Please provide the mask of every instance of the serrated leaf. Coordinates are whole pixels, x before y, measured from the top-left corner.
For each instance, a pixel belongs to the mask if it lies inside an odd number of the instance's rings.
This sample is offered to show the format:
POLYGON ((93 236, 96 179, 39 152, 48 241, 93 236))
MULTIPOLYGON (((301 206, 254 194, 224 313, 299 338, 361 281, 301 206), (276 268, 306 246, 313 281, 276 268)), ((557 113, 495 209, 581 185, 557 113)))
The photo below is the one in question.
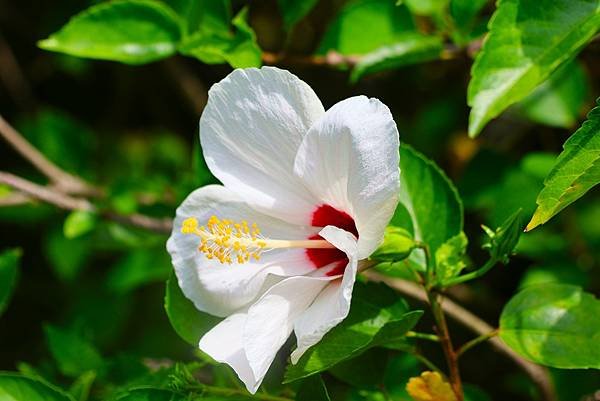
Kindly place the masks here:
POLYGON ((584 292, 580 287, 561 284, 547 283, 540 286, 528 287, 512 298, 505 307, 500 318, 500 336, 507 345, 523 357, 539 364, 565 369, 582 368, 593 368, 600 369, 600 322, 597 317, 600 316, 600 301, 591 294, 584 292))
POLYGON ((45 326, 45 333, 49 349, 57 364, 60 371, 65 375, 71 377, 76 377, 88 371, 98 371, 104 368, 104 362, 101 355, 95 347, 75 332, 71 330, 67 330, 52 326, 45 326))
POLYGON ((300 359, 296 365, 289 365, 285 375, 285 382, 291 382, 324 371, 338 363, 357 356, 372 347, 381 345, 401 337, 416 324, 423 311, 415 311, 409 312, 405 301, 399 298, 385 286, 371 284, 367 285, 356 284, 349 315, 345 320, 325 335, 321 341, 306 352, 300 359))
POLYGON ((0 400, 7 401, 74 401, 72 397, 57 388, 38 380, 15 373, 9 372, 0 372, 0 400))
POLYGON ((180 337, 193 346, 197 347, 200 339, 203 335, 213 327, 218 324, 221 319, 207 314, 196 309, 191 301, 184 296, 177 282, 176 276, 172 273, 170 278, 166 281, 165 309, 170 322, 173 328, 180 337))
POLYGON ((590 189, 600 182, 600 106, 596 106, 588 115, 587 119, 583 124, 564 144, 564 149, 559 156, 552 170, 544 181, 544 187, 536 199, 538 206, 526 229, 528 231, 548 221, 566 207, 581 197, 590 189))
POLYGON ((147 0, 121 0, 101 3, 93 6, 75 16, 57 32, 38 43, 39 47, 48 50, 80 57, 118 61, 129 64, 142 64, 164 58, 174 54, 182 34, 179 17, 167 6, 159 2, 147 0))
POLYGON ((472 77, 468 90, 468 104, 472 107, 469 122, 469 135, 475 137, 490 120, 496 117, 509 106, 522 99, 530 93, 562 64, 574 57, 585 44, 590 41, 600 26, 600 0, 542 0, 536 1, 500 0, 489 26, 490 32, 472 68, 472 77))
POLYGON ((381 47, 361 57, 359 62, 353 68, 350 78, 351 82, 356 82, 363 76, 377 72, 394 69, 402 66, 434 60, 439 58, 443 49, 443 43, 442 39, 436 36, 428 36, 415 33, 411 33, 406 35, 395 43, 381 47))
POLYGON ((229 0, 212 0, 208 1, 188 0, 164 0, 181 18, 185 27, 185 34, 191 34, 199 29, 206 30, 228 30, 231 17, 231 5, 229 0))
POLYGON ((256 41, 256 35, 246 21, 247 17, 248 9, 244 8, 237 14, 231 22, 236 29, 234 33, 227 29, 201 29, 184 40, 178 49, 182 54, 196 58, 208 64, 223 63, 227 62, 234 68, 256 67, 261 65, 261 51, 256 41))
POLYGON ((300 1, 296 0, 278 0, 278 5, 283 18, 284 25, 287 30, 291 29, 295 24, 308 14, 311 10, 318 2, 318 0, 304 0, 300 1))
POLYGON ((324 54, 332 50, 345 55, 352 55, 365 54, 387 45, 392 45, 408 32, 415 30, 415 26, 408 9, 404 6, 395 6, 392 0, 355 0, 346 3, 329 25, 319 46, 317 53, 324 54))
POLYGON ((11 249, 9 250, 4 250, 0 255, 0 317, 6 309, 11 298, 18 279, 19 269, 19 264, 22 253, 20 249, 11 249))
POLYGON ((83 235, 93 230, 95 226, 97 221, 95 213, 84 211, 78 210, 80 211, 74 211, 69 214, 65 220, 63 227, 63 233, 67 239, 72 239, 83 235))
POLYGON ((532 121, 555 127, 570 128, 576 123, 579 116, 579 112, 584 104, 587 96, 588 83, 582 66, 576 62, 569 62, 552 74, 549 79, 539 86, 516 106, 519 112, 532 121))
MULTIPOLYGON (((439 167, 419 153, 406 145, 402 145, 400 151, 401 186, 400 191, 400 202, 407 211, 410 218, 410 223, 405 222, 406 215, 395 214, 390 224, 408 229, 408 225, 412 226, 414 238, 428 245, 433 255, 443 243, 461 232, 463 227, 463 207, 457 191, 451 182, 439 167)), ((424 265, 422 252, 416 250, 411 253, 410 260, 420 265, 424 265)))
POLYGON ((468 244, 468 240, 464 232, 462 232, 448 240, 437 249, 435 254, 436 264, 436 278, 442 283, 447 279, 458 276, 467 265, 466 260, 466 249, 468 244))

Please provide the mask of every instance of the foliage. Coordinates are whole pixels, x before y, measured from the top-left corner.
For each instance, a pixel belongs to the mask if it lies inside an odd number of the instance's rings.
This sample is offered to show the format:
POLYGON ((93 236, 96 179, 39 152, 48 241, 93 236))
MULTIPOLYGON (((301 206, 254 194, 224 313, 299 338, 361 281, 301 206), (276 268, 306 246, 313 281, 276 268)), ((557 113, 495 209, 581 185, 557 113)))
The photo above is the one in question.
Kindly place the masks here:
POLYGON ((1 147, 0 216, 2 246, 0 262, 0 399, 15 401, 175 400, 350 401, 412 401, 434 397, 471 401, 506 399, 518 401, 592 399, 600 378, 600 300, 600 204, 595 186, 600 182, 600 105, 592 106, 600 85, 597 61, 600 8, 599 0, 273 0, 265 3, 242 0, 95 0, 83 2, 61 2, 47 8, 29 1, 0 5, 0 133, 12 146, 1 147), (199 339, 222 319, 199 311, 182 293, 164 245, 176 206, 195 188, 217 183, 206 165, 196 133, 209 88, 235 68, 258 67, 264 63, 286 68, 310 84, 327 108, 355 93, 378 98, 388 105, 400 132, 400 201, 378 249, 360 265, 349 315, 292 365, 288 358, 293 336, 277 356, 257 395, 249 395, 227 365, 219 364, 198 350, 199 339), (510 358, 523 358, 552 369, 521 371, 510 358), (22 179, 46 196, 37 196, 13 186, 12 175, 22 179), (497 335, 505 353, 477 344, 497 335), (55 194, 86 204, 77 208, 56 201, 55 194), (448 366, 456 366, 472 383, 462 383, 448 366), (498 327, 487 333, 473 313, 498 327), (14 125, 18 143, 11 142, 5 124, 14 125), (554 390, 540 385, 540 380, 553 383, 554 390))

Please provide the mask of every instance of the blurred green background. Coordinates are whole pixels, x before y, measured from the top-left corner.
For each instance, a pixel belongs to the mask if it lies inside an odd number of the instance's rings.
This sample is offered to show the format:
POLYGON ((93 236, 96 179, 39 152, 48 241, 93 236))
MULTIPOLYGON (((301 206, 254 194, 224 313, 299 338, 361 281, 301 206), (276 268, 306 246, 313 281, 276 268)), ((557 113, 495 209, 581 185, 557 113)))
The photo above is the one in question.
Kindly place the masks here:
MULTIPOLYGON (((579 127, 600 91, 600 42, 592 42, 577 59, 560 70, 530 97, 502 114, 475 140, 468 138, 466 93, 472 61, 468 49, 455 51, 450 59, 426 61, 371 74, 352 84, 348 68, 324 65, 310 56, 331 50, 347 55, 367 53, 410 29, 426 33, 441 28, 435 17, 427 13, 428 1, 411 1, 399 6, 390 0, 354 1, 352 9, 342 0, 321 0, 290 30, 286 29, 277 0, 250 1, 248 19, 266 60, 290 70, 311 85, 327 108, 346 97, 361 94, 378 98, 391 108, 403 141, 436 161, 456 184, 467 208, 465 222, 474 266, 486 260, 479 249, 482 223, 494 227, 520 207, 529 218, 535 208, 535 199, 565 140, 579 127)), ((172 216, 177 205, 192 189, 215 181, 204 165, 198 141, 198 122, 209 88, 232 71, 228 64, 209 65, 183 55, 139 66, 77 58, 41 50, 35 43, 57 31, 71 16, 98 2, 66 0, 58 2, 0 0, 0 114, 57 165, 102 187, 107 195, 99 202, 105 207, 125 214, 135 212, 159 217, 172 216)), ((166 235, 150 233, 94 217, 82 225, 65 224, 65 220, 82 218, 40 203, 9 206, 13 191, 0 185, 0 247, 22 249, 21 273, 12 301, 0 319, 0 370, 32 371, 66 387, 83 371, 96 371, 99 396, 118 384, 134 381, 153 369, 174 360, 193 360, 196 354, 173 332, 163 308, 165 283, 172 269, 165 248, 166 235), (76 351, 85 366, 71 366, 60 343, 68 341, 81 345, 76 351)), ((518 288, 540 282, 574 283, 594 293, 600 292, 600 204, 597 188, 543 227, 521 237, 516 256, 509 265, 496 268, 481 281, 454 288, 451 296, 494 325, 502 307, 518 288)), ((484 345, 460 361, 465 381, 482 387, 497 400, 535 400, 534 389, 511 361, 484 345)), ((599 388, 600 376, 596 371, 553 371, 562 401, 578 400, 599 388)), ((415 359, 394 354, 381 375, 394 399, 406 400, 402 389, 408 378, 419 371, 415 359)), ((345 385, 343 377, 325 376, 334 399, 379 400, 374 383, 345 385)), ((4 142, 0 143, 0 168, 42 184, 46 180, 4 142)), ((466 42, 478 40, 495 5, 486 3, 461 34, 466 42)), ((469 339, 469 332, 452 323, 453 335, 459 344, 469 339)), ((432 322, 425 319, 418 326, 429 332, 432 322)), ((432 358, 442 364, 442 357, 432 348, 432 358)), ((278 386, 277 371, 267 385, 278 386)), ((235 2, 235 12, 245 5, 235 2)))

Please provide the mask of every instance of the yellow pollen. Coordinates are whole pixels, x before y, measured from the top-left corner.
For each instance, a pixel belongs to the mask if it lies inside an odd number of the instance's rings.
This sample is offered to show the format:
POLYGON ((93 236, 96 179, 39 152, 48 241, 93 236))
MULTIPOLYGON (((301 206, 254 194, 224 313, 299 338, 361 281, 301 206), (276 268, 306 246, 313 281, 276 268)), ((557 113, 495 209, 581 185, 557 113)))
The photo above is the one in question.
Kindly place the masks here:
POLYGON ((220 219, 213 214, 207 221, 205 226, 200 226, 197 219, 193 217, 185 219, 182 223, 181 230, 182 234, 192 234, 200 237, 200 243, 197 249, 210 260, 215 259, 224 264, 231 264, 235 261, 240 264, 246 263, 252 260, 259 261, 262 253, 273 249, 288 248, 335 248, 332 244, 324 240, 292 240, 270 239, 263 237, 256 223, 249 224, 245 219, 238 223, 228 219, 220 219))

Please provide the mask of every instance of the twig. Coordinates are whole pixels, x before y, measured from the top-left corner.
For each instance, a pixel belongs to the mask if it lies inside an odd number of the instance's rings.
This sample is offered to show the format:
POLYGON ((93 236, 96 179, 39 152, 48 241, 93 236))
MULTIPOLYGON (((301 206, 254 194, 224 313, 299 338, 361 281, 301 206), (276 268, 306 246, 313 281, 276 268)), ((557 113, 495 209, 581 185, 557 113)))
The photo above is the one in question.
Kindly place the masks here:
POLYGON ((1 33, 0 34, 0 79, 4 84, 6 88, 13 98, 16 103, 22 108, 29 109, 33 106, 35 102, 31 88, 21 69, 17 60, 11 48, 1 33))
POLYGON ((0 182, 13 188, 33 198, 49 203, 66 210, 78 210, 93 211, 94 207, 88 200, 80 198, 76 198, 52 189, 49 187, 45 187, 9 173, 0 171, 0 182))
POLYGON ((177 84, 180 90, 185 96, 193 110, 197 113, 201 113, 205 106, 208 100, 208 92, 202 81, 192 73, 182 61, 176 58, 170 58, 164 61, 164 65, 169 74, 177 84))
POLYGON ((7 185, 19 191, 30 199, 36 199, 53 205, 65 210, 83 210, 97 213, 106 218, 120 223, 159 233, 170 233, 172 225, 170 219, 161 219, 139 214, 123 215, 114 212, 98 210, 93 204, 86 199, 82 198, 74 197, 61 191, 55 187, 43 186, 9 173, 0 171, 0 183, 7 185))
POLYGON ((479 344, 480 344, 498 335, 498 330, 496 329, 491 332, 479 336, 469 341, 463 345, 458 349, 456 353, 458 358, 467 351, 479 344))
POLYGON ((0 115, 0 135, 19 153, 49 179, 53 183, 60 188, 69 193, 82 194, 94 194, 99 192, 81 179, 66 172, 50 161, 39 151, 34 147, 19 133, 0 115))
MULTIPOLYGON (((498 337, 490 338, 490 343, 497 349, 513 360, 530 378, 534 384, 538 387, 542 396, 544 401, 558 401, 552 381, 546 368, 535 364, 524 359, 502 342, 498 337)), ((478 317, 446 297, 441 300, 442 309, 452 318, 474 332, 481 335, 492 332, 494 328, 478 317)), ((401 293, 423 302, 428 302, 426 294, 422 288, 415 284, 404 280, 394 278, 386 277, 371 270, 363 273, 369 279, 376 282, 382 282, 401 293)))

